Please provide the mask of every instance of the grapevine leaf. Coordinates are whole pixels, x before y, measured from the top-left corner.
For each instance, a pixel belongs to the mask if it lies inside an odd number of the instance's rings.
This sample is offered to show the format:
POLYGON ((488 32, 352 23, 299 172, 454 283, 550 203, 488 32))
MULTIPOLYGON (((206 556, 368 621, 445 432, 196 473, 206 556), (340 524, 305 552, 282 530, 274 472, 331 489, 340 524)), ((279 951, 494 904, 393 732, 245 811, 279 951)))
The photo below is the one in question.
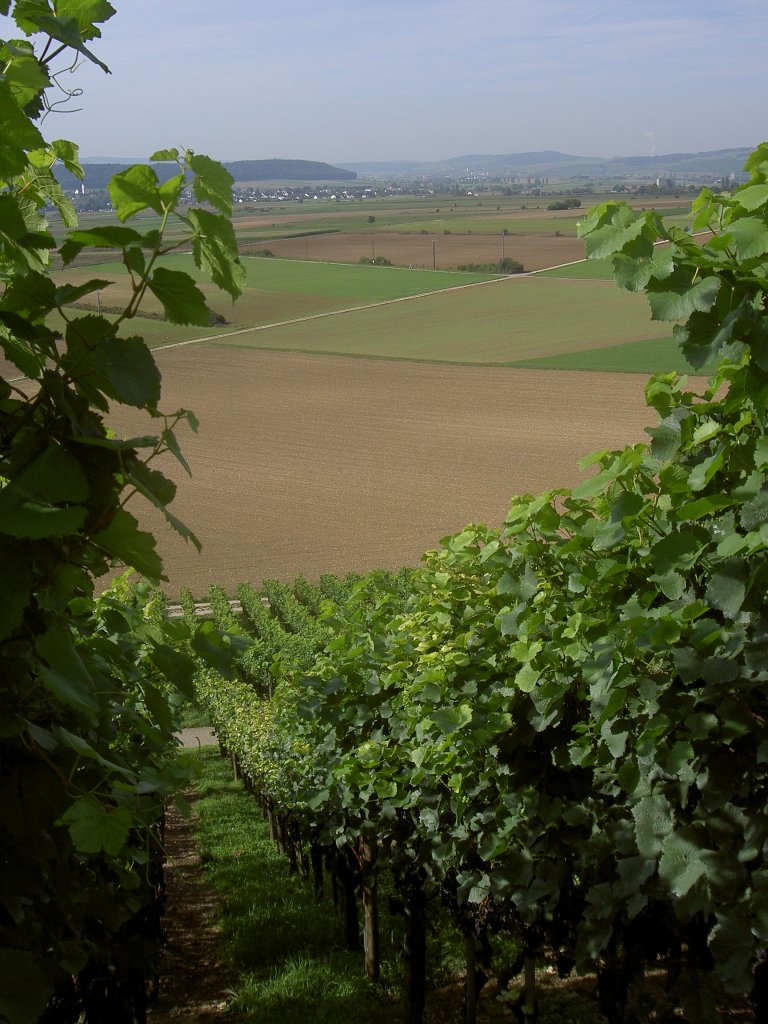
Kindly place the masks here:
POLYGON ((194 660, 185 653, 166 643, 156 643, 152 645, 150 657, 153 663, 167 679, 173 679, 185 697, 189 700, 195 700, 195 691, 193 682, 195 667, 194 660))
POLYGON ((725 445, 720 445, 716 451, 710 456, 695 465, 689 475, 689 483, 692 491, 700 491, 709 484, 712 479, 723 466, 725 457, 725 445))
POLYGON ((757 496, 743 505, 741 510, 740 521, 743 528, 747 530, 757 529, 768 520, 768 487, 764 487, 757 496))
POLYGON ((652 437, 651 450, 652 455, 660 461, 668 461, 676 454, 681 442, 681 429, 679 421, 674 416, 669 416, 661 421, 658 426, 646 428, 646 432, 652 437))
POLYGON ((632 814, 635 824, 635 836, 638 850, 642 857, 649 858, 654 858, 661 852, 663 839, 672 831, 673 823, 672 809, 666 797, 659 793, 654 793, 643 797, 632 809, 632 814))
POLYGON ((192 252, 197 266, 209 272, 214 283, 235 298, 241 294, 246 280, 246 273, 237 256, 237 245, 234 230, 230 221, 226 218, 202 209, 190 209, 187 217, 196 230, 192 238, 192 252))
POLYGON ((619 286, 628 290, 636 292, 644 290, 652 278, 663 279, 669 277, 673 270, 674 263, 672 251, 669 246, 661 246, 654 249, 653 254, 649 257, 634 258, 621 253, 616 255, 613 262, 614 270, 614 279, 619 286))
POLYGON ((147 165, 137 164, 113 176, 107 186, 113 206, 120 220, 124 221, 145 209, 151 209, 160 215, 164 212, 158 189, 158 179, 154 170, 147 165))
POLYGON ((88 496, 88 487, 77 461, 56 445, 50 445, 10 482, 0 489, 0 532, 16 537, 36 538, 47 536, 61 536, 76 532, 84 523, 86 512, 79 504, 61 508, 60 503, 79 502, 88 496))
POLYGON ((240 654, 250 646, 250 640, 229 634, 223 635, 211 621, 203 621, 196 630, 191 644, 193 651, 205 661, 204 662, 225 678, 232 678, 235 657, 240 654))
POLYGON ((160 397, 160 374, 151 353, 143 339, 136 337, 123 338, 115 335, 113 325, 102 317, 89 315, 71 320, 66 331, 67 351, 62 363, 71 372, 76 385, 92 395, 96 390, 121 403, 139 408, 155 407, 160 397))
POLYGON ((713 573, 706 591, 706 597, 712 606, 721 611, 730 618, 736 617, 742 606, 746 592, 746 563, 741 558, 731 558, 713 573))
POLYGON ((149 287, 163 305, 166 315, 171 322, 179 324, 192 324, 204 326, 210 323, 210 311, 206 304, 205 297, 189 275, 160 266, 155 269, 148 283, 149 287))
MULTIPOLYGON (((77 18, 70 15, 59 16, 43 13, 38 10, 34 14, 32 22, 32 30, 43 32, 74 50, 81 53, 89 60, 101 68, 105 73, 110 73, 109 68, 90 51, 83 42, 83 38, 91 38, 99 34, 98 31, 88 33, 84 36, 81 31, 77 18)), ((67 6, 76 8, 85 4, 86 0, 68 0, 58 0, 57 7, 63 14, 67 6)), ((21 26, 21 22, 17 16, 17 23, 21 26)), ((17 10, 23 5, 17 3, 17 10)))
POLYGON ((678 833, 671 833, 664 838, 659 863, 659 877, 676 897, 684 896, 691 888, 706 872, 706 866, 701 857, 702 852, 694 842, 678 833))
POLYGON ((199 552, 203 549, 201 542, 197 536, 186 524, 171 513, 164 505, 161 509, 164 517, 173 530, 187 542, 192 544, 195 549, 199 552))
POLYGON ((689 531, 682 531, 669 535, 654 545, 651 551, 651 555, 659 575, 663 575, 671 571, 679 571, 684 572, 693 566, 703 548, 703 544, 695 534, 689 531))
POLYGON ((751 926, 753 910, 751 899, 747 906, 740 905, 724 908, 718 915, 717 923, 713 931, 710 945, 717 958, 719 973, 728 991, 735 992, 748 992, 754 983, 752 968, 758 944, 751 926))
POLYGON ((142 238, 141 234, 133 229, 116 225, 108 225, 93 229, 71 231, 59 249, 59 253, 65 265, 72 261, 85 247, 89 247, 116 249, 122 249, 132 244, 137 244, 141 242, 142 238))
POLYGON ((662 281, 651 279, 646 289, 653 319, 667 321, 685 320, 694 312, 707 312, 715 302, 721 283, 717 276, 704 277, 693 283, 689 275, 676 272, 672 277, 662 281))
POLYGON ((27 158, 26 151, 45 147, 45 141, 36 127, 25 115, 14 99, 10 85, 4 81, 0 81, 0 136, 3 140, 3 144, 0 148, 0 178, 8 179, 21 174, 27 166, 27 158))
POLYGON ((443 734, 449 734, 467 725, 472 719, 472 710, 470 706, 463 704, 455 708, 439 709, 433 712, 431 717, 443 734))
POLYGON ((162 575, 162 563, 155 549, 155 541, 152 535, 139 530, 137 520, 124 509, 120 509, 115 514, 109 526, 93 537, 93 542, 108 553, 111 557, 151 579, 165 579, 162 575))
POLYGON ((188 158, 188 165, 195 175, 193 187, 196 198, 201 202, 209 202, 222 213, 230 215, 232 211, 232 189, 234 182, 232 175, 219 163, 203 155, 194 155, 190 154, 188 158))
POLYGON ((98 853, 102 851, 115 857, 125 845, 134 822, 129 809, 123 806, 108 809, 91 796, 84 796, 77 799, 61 817, 60 823, 67 825, 71 837, 76 849, 83 853, 98 853))
POLYGON ((170 178, 159 185, 158 191, 162 204, 170 208, 175 207, 179 201, 186 183, 185 173, 181 172, 170 178))
POLYGON ((54 295, 54 299, 57 306, 62 306, 74 303, 85 296, 97 291, 104 290, 114 282, 101 279, 92 279, 79 286, 64 284, 56 288, 54 295))
POLYGON ((158 162, 177 162, 179 158, 179 153, 178 149, 172 148, 170 149, 157 151, 150 155, 149 159, 151 163, 158 162))
POLYGON ((741 207, 749 212, 752 212, 757 209, 768 204, 768 184, 756 184, 748 185, 738 190, 736 197, 741 207))
MULTIPOLYGON (((14 99, 19 107, 24 107, 33 100, 46 88, 50 85, 50 80, 46 70, 39 62, 32 52, 27 52, 16 48, 10 60, 4 59, 3 79, 10 85, 14 99)), ((12 50, 8 44, 5 49, 12 50)))
POLYGON ((32 379, 36 378, 41 369, 41 361, 36 349, 31 347, 29 342, 34 340, 34 335, 29 330, 30 325, 27 321, 22 321, 23 326, 17 323, 14 314, 0 312, 0 323, 11 326, 15 333, 21 337, 13 337, 6 334, 4 330, 0 329, 0 345, 7 359, 20 370, 22 374, 32 379))
POLYGON ((714 494, 705 496, 684 504, 677 508, 674 513, 674 519, 679 522, 688 521, 694 521, 711 515, 735 504, 733 497, 722 494, 714 494))
POLYGON ((64 165, 65 168, 76 177, 82 180, 84 176, 84 171, 82 166, 79 161, 78 149, 77 145, 68 140, 55 140, 49 144, 49 149, 53 156, 64 165))
POLYGON ((686 587, 686 581, 684 576, 674 571, 669 571, 663 574, 650 577, 652 581, 658 583, 660 591, 670 600, 676 601, 684 594, 686 587))
MULTIPOLYGON (((86 685, 87 676, 70 675, 67 670, 59 671, 54 659, 53 666, 41 666, 39 670, 41 681, 50 694, 64 706, 73 709, 90 718, 95 718, 98 708, 98 703, 92 690, 92 684, 89 690, 86 685)), ((43 648, 43 652, 48 648, 43 648)))
POLYGON ((540 674, 530 663, 526 663, 515 676, 515 684, 523 693, 530 693, 534 690, 540 674))
POLYGON ((761 218, 753 217, 745 217, 731 222, 728 227, 726 237, 732 238, 735 244, 737 256, 740 260, 747 260, 764 256, 768 251, 768 226, 761 218))
POLYGON ((158 470, 153 470, 143 463, 137 463, 126 476, 126 481, 135 487, 154 504, 159 508, 172 502, 176 493, 176 484, 158 470))

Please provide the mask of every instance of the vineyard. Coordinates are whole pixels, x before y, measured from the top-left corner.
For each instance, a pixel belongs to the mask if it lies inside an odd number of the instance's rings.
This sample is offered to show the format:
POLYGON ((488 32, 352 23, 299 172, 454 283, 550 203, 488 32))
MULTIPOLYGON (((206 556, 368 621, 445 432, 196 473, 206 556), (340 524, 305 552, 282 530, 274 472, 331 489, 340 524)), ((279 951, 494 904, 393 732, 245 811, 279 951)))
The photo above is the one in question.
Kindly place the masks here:
POLYGON ((170 509, 177 483, 157 467, 174 461, 188 472, 176 430, 198 422, 188 408, 161 408, 161 375, 145 340, 128 332, 148 292, 173 324, 207 327, 213 313, 191 274, 167 266, 168 254, 189 247, 195 268, 233 300, 246 284, 231 222, 233 181, 221 165, 189 150, 163 150, 152 157, 179 170, 162 184, 149 166, 129 166, 109 183, 118 224, 77 230, 75 211, 52 172, 57 161, 83 179, 75 146, 39 133, 67 61, 88 60, 107 70, 90 48, 114 10, 106 0, 4 0, 0 96, 0 347, 11 370, 0 379, 0 1020, 5 1024, 145 1024, 155 986, 162 931, 164 810, 190 780, 174 742, 184 702, 198 700, 293 868, 322 891, 330 874, 350 947, 363 942, 365 975, 374 983, 380 974, 379 895, 402 918, 406 1021, 421 1024, 425 1016, 427 931, 439 907, 461 936, 466 962, 465 1020, 471 1024, 484 978, 525 978, 515 1017, 530 1020, 538 1011, 535 967, 595 975, 599 1008, 610 1023, 715 1022, 738 1000, 750 1000, 755 1021, 768 1020, 768 432, 768 142, 747 160, 748 182, 731 193, 703 191, 692 207, 691 232, 612 201, 592 209, 579 228, 590 259, 609 259, 618 286, 647 296, 653 319, 669 324, 689 366, 712 373, 703 392, 673 373, 654 375, 646 385, 650 441, 585 457, 578 486, 514 497, 499 529, 471 523, 425 556, 419 568, 359 575, 209 589, 211 617, 201 621, 186 590, 180 619, 168 616, 159 584, 167 580, 154 538, 124 506, 134 497, 196 549, 199 539, 170 509), (126 271, 124 309, 113 317, 78 312, 76 303, 106 287, 103 279, 52 280, 50 252, 64 265, 105 248, 117 253, 126 271), (111 416, 121 406, 142 425, 122 437, 111 416), (45 212, 53 205, 68 231, 62 243, 49 232, 45 212), (120 566, 146 577, 132 587, 120 566))
MULTIPOLYGON (((466 945, 468 1021, 473 1019, 477 973, 490 968, 492 938, 499 934, 516 938, 527 983, 518 1009, 524 1018, 535 1013, 534 964, 546 960, 563 972, 596 970, 600 1009, 610 1021, 674 1019, 679 1007, 689 1021, 712 1022, 737 994, 751 993, 758 1021, 768 1013, 766 866, 768 713, 765 698, 766 495, 768 370, 762 348, 763 253, 768 251, 768 227, 751 214, 767 200, 768 147, 752 158, 753 183, 730 199, 704 194, 695 208, 700 223, 720 226, 722 245, 703 249, 682 232, 667 233, 653 212, 639 218, 616 203, 597 208, 584 226, 588 249, 597 257, 612 253, 619 283, 648 292, 654 316, 682 321, 675 333, 694 366, 720 357, 705 394, 693 394, 674 373, 650 379, 645 398, 658 417, 650 442, 591 457, 595 472, 574 489, 514 498, 502 529, 471 525, 426 556, 422 568, 397 575, 373 573, 354 581, 240 586, 241 617, 215 586, 208 593, 217 625, 236 655, 236 673, 228 679, 209 666, 197 671, 196 688, 226 750, 268 816, 273 833, 295 867, 322 885, 322 865, 329 862, 342 897, 349 943, 363 932, 367 977, 378 977, 376 879, 388 871, 403 915, 408 1022, 423 1020, 426 922, 434 902, 449 908, 466 945), (644 980, 661 967, 667 977, 660 994, 644 980)), ((189 628, 194 629, 189 593, 184 596, 189 628)))

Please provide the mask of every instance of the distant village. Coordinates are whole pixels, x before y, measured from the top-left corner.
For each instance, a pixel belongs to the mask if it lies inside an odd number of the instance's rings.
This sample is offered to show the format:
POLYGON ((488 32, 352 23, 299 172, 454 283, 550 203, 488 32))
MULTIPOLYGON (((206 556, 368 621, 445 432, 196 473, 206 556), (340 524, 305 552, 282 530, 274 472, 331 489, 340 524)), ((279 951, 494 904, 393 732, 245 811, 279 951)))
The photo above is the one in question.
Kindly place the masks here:
MULTIPOLYGON (((690 178, 622 179, 607 183, 603 180, 598 181, 586 175, 564 179, 544 176, 501 177, 469 170, 465 175, 450 177, 421 177, 410 179, 307 183, 240 183, 233 190, 234 204, 285 204, 323 201, 336 203, 357 202, 390 196, 409 195, 433 195, 480 196, 486 194, 544 197, 569 195, 588 196, 594 192, 609 190, 622 195, 673 195, 694 194, 704 185, 717 189, 735 187, 740 176, 733 175, 725 179, 702 174, 694 180, 690 178)), ((108 193, 104 188, 89 189, 87 167, 85 181, 74 191, 69 190, 75 206, 80 212, 109 210, 111 205, 108 193)), ((185 201, 194 202, 191 188, 182 196, 185 201)))

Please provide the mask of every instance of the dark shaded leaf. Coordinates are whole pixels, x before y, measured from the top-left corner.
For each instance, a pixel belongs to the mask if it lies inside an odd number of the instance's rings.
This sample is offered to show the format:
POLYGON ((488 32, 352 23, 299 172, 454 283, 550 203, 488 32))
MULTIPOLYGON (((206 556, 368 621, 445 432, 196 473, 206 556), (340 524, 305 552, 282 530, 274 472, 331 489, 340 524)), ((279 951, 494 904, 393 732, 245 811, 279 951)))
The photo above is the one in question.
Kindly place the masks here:
POLYGON ((209 325, 210 313, 203 294, 192 279, 187 274, 177 271, 173 271, 161 266, 155 269, 148 283, 150 289, 163 305, 167 317, 171 322, 181 324, 209 325))

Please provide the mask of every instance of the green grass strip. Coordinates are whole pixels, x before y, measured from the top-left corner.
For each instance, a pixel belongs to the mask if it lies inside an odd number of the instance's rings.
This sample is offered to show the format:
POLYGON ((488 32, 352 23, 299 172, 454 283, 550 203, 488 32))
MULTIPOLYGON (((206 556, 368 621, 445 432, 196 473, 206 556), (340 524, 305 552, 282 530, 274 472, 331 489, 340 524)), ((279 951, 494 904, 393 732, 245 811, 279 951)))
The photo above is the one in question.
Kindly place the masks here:
MULTIPOLYGON (((228 1018, 243 1024, 394 1024, 403 1020, 400 950, 401 920, 387 912, 392 883, 386 870, 380 878, 380 934, 382 945, 382 983, 376 987, 365 980, 362 955, 346 951, 341 944, 341 924, 327 895, 320 904, 315 900, 311 885, 288 873, 286 861, 269 838, 267 826, 256 803, 232 777, 230 762, 209 746, 190 755, 201 769, 195 783, 198 842, 207 881, 222 897, 220 925, 225 952, 239 974, 228 1018)), ((427 957, 429 973, 426 1016, 428 1021, 458 1020, 463 993, 461 939, 435 903, 431 907, 427 957)), ((595 979, 575 980, 567 989, 542 991, 540 1024, 599 1024, 604 1021, 589 995, 595 979)), ((512 939, 493 936, 494 954, 499 966, 514 962, 520 949, 512 939)), ((511 1005, 520 997, 522 978, 498 999, 511 1005)), ((490 1019, 498 1020, 501 1006, 492 1006, 490 1019)))
MULTIPOLYGON (((400 1017, 398 1001, 385 987, 376 988, 365 980, 362 956, 343 949, 340 920, 336 919, 329 899, 318 907, 311 886, 288 872, 286 862, 268 836, 268 828, 257 805, 232 778, 230 763, 220 758, 217 751, 209 747, 196 755, 203 771, 196 781, 199 845, 208 883, 219 892, 223 900, 222 933, 226 953, 239 972, 232 1009, 245 1024, 326 1024, 332 1020, 352 1024, 389 1024, 400 1017)), ((383 964, 385 980, 393 967, 383 964)))
POLYGON ((612 258, 591 260, 584 260, 557 268, 536 272, 536 277, 554 278, 574 280, 602 280, 611 281, 613 276, 612 258))
POLYGON ((709 372, 707 368, 696 370, 688 363, 675 340, 670 338, 652 339, 588 350, 562 353, 554 356, 515 361, 506 365, 524 368, 536 368, 562 370, 574 370, 650 374, 674 372, 681 374, 694 374, 705 375, 709 372))

